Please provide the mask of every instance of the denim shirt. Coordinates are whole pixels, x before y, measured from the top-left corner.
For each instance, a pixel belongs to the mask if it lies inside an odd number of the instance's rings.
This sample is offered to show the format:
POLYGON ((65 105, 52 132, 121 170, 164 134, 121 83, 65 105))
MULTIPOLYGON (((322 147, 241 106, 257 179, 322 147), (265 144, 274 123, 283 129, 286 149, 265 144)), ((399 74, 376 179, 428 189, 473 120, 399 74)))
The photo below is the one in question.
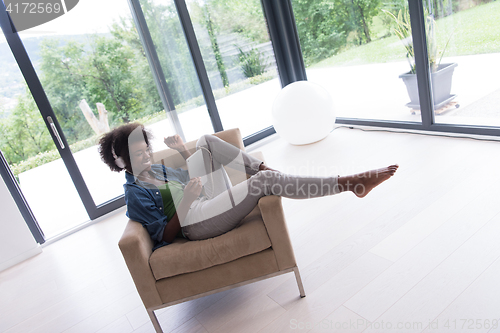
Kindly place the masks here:
MULTIPOLYGON (((125 196, 125 200, 127 207, 126 215, 131 219, 140 223, 146 228, 154 243, 153 251, 170 243, 163 241, 163 233, 168 221, 173 217, 164 216, 162 197, 158 188, 154 185, 140 180, 130 173, 126 172, 126 183, 124 184, 125 196)), ((190 180, 188 170, 176 169, 157 164, 152 164, 151 170, 155 178, 164 181, 168 180, 177 181, 183 184, 187 184, 190 180)))

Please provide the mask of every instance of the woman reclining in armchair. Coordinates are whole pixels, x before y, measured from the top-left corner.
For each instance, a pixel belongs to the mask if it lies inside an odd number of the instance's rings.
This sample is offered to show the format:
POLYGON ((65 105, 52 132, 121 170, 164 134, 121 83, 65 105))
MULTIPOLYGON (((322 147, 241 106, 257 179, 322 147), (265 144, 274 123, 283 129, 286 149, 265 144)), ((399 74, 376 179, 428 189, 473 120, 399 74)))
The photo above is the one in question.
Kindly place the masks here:
MULTIPOLYGON (((99 143, 99 149, 102 160, 114 171, 126 170, 125 197, 128 218, 141 223, 147 230, 154 242, 154 250, 172 242, 176 236, 194 240, 202 240, 220 235, 238 227, 245 216, 249 214, 257 204, 260 198, 267 195, 277 195, 289 198, 302 199, 326 196, 349 191, 360 197, 366 196, 372 189, 391 177, 396 171, 399 165, 393 165, 380 169, 349 176, 314 177, 289 175, 270 168, 261 161, 213 135, 204 135, 197 142, 196 149, 202 151, 206 176, 190 179, 188 171, 183 169, 175 169, 152 163, 150 145, 151 135, 141 124, 131 123, 114 129, 103 136, 99 143), (239 169, 252 176, 248 180, 232 186, 223 166, 239 169)), ((176 135, 163 140, 168 147, 176 150, 186 159, 191 156, 180 137, 176 135)))

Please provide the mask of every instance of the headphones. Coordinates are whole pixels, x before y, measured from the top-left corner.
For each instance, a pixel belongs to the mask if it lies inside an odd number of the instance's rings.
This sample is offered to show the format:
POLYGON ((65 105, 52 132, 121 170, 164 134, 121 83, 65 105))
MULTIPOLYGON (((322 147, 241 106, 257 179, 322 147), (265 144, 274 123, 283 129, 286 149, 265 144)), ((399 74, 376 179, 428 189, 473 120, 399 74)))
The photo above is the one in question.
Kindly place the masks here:
POLYGON ((118 157, 115 152, 114 147, 114 140, 111 147, 111 151, 115 161, 116 166, 122 169, 125 169, 125 162, 122 157, 118 157))

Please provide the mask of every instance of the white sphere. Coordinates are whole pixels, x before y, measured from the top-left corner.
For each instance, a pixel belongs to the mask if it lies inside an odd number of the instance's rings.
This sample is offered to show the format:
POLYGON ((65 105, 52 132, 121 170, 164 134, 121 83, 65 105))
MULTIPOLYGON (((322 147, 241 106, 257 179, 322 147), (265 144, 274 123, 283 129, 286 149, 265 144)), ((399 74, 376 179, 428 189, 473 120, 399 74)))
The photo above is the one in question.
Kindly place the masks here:
POLYGON ((326 89, 317 84, 306 81, 298 81, 288 85, 280 91, 274 102, 272 111, 273 125, 277 133, 291 144, 298 145, 303 145, 319 141, 326 137, 332 131, 335 121, 335 116, 332 97, 326 89))

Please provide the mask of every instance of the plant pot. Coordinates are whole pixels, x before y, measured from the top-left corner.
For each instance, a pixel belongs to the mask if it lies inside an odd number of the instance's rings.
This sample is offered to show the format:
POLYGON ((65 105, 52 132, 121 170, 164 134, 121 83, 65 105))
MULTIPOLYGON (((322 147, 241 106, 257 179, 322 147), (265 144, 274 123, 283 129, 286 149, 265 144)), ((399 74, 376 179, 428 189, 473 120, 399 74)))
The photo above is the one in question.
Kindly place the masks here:
MULTIPOLYGON (((453 100, 457 96, 450 94, 454 69, 458 65, 455 63, 451 63, 439 65, 436 72, 431 73, 431 79, 433 98, 434 110, 438 109, 453 100)), ((399 76, 405 84, 411 101, 405 105, 410 108, 415 109, 420 109, 419 97, 418 92, 416 74, 405 73, 399 76)))

